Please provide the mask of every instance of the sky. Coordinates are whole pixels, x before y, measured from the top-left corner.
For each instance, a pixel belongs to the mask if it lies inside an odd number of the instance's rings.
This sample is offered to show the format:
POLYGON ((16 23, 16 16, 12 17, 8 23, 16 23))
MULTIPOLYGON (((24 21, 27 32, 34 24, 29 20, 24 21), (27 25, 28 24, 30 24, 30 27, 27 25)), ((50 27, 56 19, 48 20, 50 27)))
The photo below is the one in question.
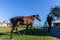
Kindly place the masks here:
POLYGON ((2 22, 4 20, 8 20, 8 22, 10 18, 17 16, 26 16, 35 15, 39 14, 41 19, 41 22, 40 22, 37 20, 34 21, 34 24, 44 24, 44 23, 46 20, 46 18, 49 13, 51 8, 57 5, 59 5, 60 7, 60 0, 0 0, 0 21, 2 22))

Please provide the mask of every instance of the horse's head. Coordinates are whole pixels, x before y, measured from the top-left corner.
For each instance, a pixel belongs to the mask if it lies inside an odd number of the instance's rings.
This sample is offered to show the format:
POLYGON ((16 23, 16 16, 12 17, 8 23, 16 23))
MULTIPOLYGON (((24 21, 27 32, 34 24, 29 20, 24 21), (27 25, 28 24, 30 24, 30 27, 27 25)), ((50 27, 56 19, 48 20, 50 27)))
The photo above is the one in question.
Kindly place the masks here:
POLYGON ((34 18, 40 21, 41 21, 40 16, 38 15, 33 15, 34 18))
POLYGON ((41 19, 39 15, 36 15, 36 19, 40 21, 41 21, 41 19))

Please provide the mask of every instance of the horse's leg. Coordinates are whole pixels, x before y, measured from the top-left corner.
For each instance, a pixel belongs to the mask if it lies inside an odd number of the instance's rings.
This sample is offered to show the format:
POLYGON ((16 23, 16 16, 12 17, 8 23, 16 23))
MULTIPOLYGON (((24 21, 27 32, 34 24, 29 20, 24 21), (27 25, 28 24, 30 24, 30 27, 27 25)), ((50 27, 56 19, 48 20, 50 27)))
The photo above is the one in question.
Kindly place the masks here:
POLYGON ((18 32, 18 27, 20 23, 21 22, 17 22, 16 28, 16 32, 17 32, 19 36, 20 34, 20 32, 18 32))
POLYGON ((24 32, 24 35, 28 29, 29 24, 28 26, 27 24, 26 29, 24 32))
POLYGON ((12 40, 12 35, 15 28, 15 27, 14 23, 11 31, 11 35, 10 36, 12 40))
POLYGON ((26 30, 28 30, 28 26, 30 25, 27 25, 26 30))
POLYGON ((18 25, 16 25, 16 31, 18 34, 19 36, 20 34, 20 32, 18 32, 18 25))
POLYGON ((32 33, 33 34, 34 34, 33 25, 31 23, 32 33))

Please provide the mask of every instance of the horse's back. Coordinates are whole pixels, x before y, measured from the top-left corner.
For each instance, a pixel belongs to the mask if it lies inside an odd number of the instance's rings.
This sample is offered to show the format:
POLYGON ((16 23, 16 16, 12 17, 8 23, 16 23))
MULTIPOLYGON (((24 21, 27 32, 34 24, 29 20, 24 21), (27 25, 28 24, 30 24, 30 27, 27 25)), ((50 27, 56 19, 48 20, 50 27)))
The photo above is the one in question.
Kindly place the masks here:
POLYGON ((33 21, 31 17, 29 16, 28 16, 24 18, 24 22, 25 24, 29 24, 33 23, 33 21))
POLYGON ((22 18, 23 20, 23 16, 16 16, 18 17, 14 17, 9 20, 12 22, 23 21, 22 18))
POLYGON ((29 16, 18 16, 14 17, 10 19, 11 23, 15 23, 20 22, 22 24, 29 24, 33 23, 33 21, 31 17, 29 16))

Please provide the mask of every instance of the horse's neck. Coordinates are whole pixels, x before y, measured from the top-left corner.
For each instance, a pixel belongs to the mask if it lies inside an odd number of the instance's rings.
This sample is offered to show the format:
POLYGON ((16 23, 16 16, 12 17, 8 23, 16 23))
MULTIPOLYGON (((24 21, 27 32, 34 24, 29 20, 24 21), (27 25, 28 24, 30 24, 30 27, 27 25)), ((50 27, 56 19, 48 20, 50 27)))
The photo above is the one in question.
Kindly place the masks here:
POLYGON ((34 21, 36 18, 35 17, 31 17, 32 20, 34 21))

